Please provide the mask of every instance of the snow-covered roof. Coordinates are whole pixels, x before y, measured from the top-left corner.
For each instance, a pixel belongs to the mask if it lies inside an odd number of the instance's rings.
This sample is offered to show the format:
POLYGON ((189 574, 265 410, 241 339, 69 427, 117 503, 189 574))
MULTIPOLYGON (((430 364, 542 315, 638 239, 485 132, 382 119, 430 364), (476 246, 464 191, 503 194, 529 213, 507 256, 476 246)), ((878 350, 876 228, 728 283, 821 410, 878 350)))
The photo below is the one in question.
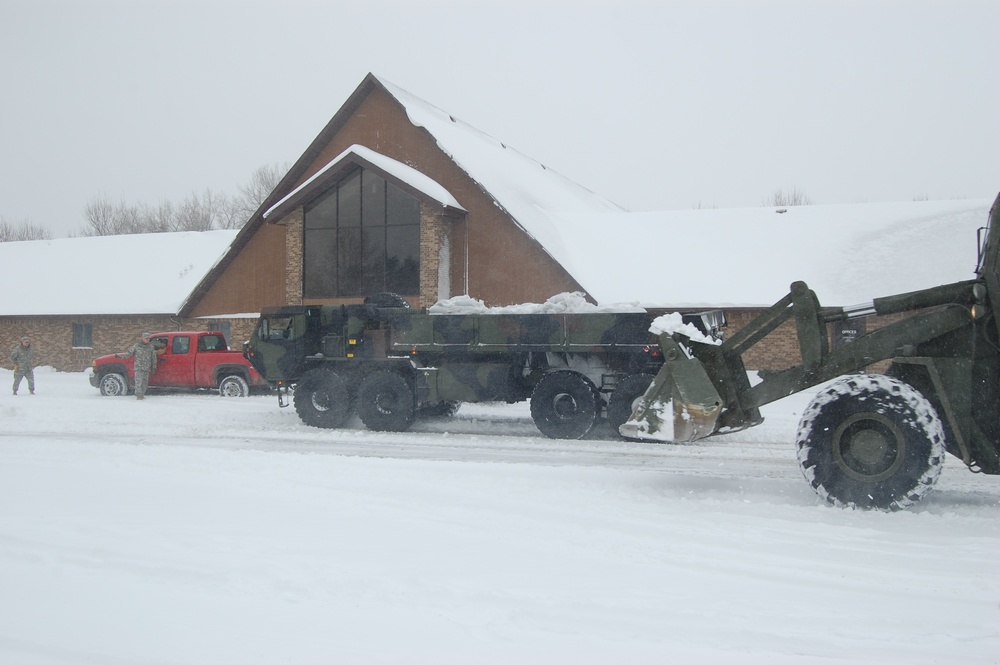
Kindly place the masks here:
POLYGON ((548 212, 585 214, 623 212, 621 207, 572 181, 549 168, 401 88, 380 78, 379 82, 404 108, 410 121, 416 126, 426 129, 445 153, 474 180, 533 238, 558 262, 565 266, 570 258, 562 233, 548 212))
POLYGON ((267 220, 275 210, 283 208, 311 188, 314 183, 323 179, 328 173, 339 170, 345 163, 360 160, 418 191, 445 207, 464 210, 452 194, 430 177, 403 163, 361 145, 353 144, 316 173, 268 209, 262 216, 267 220))
POLYGON ((792 281, 804 280, 816 291, 822 304, 845 305, 974 277, 976 258, 976 229, 986 224, 992 199, 788 207, 783 214, 772 208, 646 212, 629 212, 380 77, 376 80, 403 106, 411 123, 427 130, 444 152, 474 180, 601 304, 638 303, 648 306, 695 307, 710 306, 765 307, 785 296, 792 281))
POLYGON ((184 232, 74 238, 0 243, 0 262, 8 284, 0 290, 0 316, 176 314, 194 288, 226 252, 238 232, 232 229, 204 232, 184 232))
POLYGON ((974 278, 977 259, 977 229, 986 225, 992 199, 973 200, 795 206, 780 213, 774 208, 724 209, 594 215, 551 214, 569 256, 564 266, 598 303, 630 302, 677 307, 727 306, 740 307, 768 306, 786 295, 792 281, 803 280, 816 292, 822 305, 852 305, 881 297, 974 278))

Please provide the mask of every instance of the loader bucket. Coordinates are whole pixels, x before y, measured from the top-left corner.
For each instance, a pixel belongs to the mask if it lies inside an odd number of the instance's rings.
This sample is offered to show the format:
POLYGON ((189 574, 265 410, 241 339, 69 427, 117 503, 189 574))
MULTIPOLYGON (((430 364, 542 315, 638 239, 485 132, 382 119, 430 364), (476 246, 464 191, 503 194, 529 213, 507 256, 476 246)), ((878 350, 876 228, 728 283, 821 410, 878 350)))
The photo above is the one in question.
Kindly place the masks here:
MULTIPOLYGON (((711 381, 702 363, 696 359, 689 359, 682 351, 679 355, 663 340, 667 359, 645 394, 639 401, 629 420, 619 427, 619 432, 624 438, 668 442, 690 442, 710 435, 715 432, 718 418, 722 410, 722 400, 711 381), (669 360, 672 355, 680 359, 669 360)), ((673 343, 678 351, 680 346, 673 343)))

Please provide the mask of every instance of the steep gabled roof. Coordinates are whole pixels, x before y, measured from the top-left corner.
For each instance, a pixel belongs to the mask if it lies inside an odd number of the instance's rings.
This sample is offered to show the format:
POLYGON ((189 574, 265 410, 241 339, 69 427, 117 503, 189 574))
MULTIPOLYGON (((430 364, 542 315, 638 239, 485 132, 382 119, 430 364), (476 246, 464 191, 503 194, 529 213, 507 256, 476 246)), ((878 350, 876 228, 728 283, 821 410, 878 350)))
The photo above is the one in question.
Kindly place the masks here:
POLYGON ((237 234, 234 230, 203 232, 157 233, 0 243, 0 263, 9 281, 0 291, 0 315, 5 316, 177 314, 191 292, 223 255, 237 234))
POLYGON ((234 241, 231 251, 195 290, 185 309, 190 311, 216 278, 247 244, 262 224, 275 219, 273 213, 265 221, 265 214, 293 192, 333 138, 344 126, 373 91, 381 90, 398 102, 414 125, 425 130, 447 156, 473 179, 499 208, 506 210, 515 222, 560 264, 568 260, 560 235, 549 217, 550 212, 577 213, 621 212, 622 208, 504 144, 404 90, 369 73, 293 165, 248 221, 234 241))

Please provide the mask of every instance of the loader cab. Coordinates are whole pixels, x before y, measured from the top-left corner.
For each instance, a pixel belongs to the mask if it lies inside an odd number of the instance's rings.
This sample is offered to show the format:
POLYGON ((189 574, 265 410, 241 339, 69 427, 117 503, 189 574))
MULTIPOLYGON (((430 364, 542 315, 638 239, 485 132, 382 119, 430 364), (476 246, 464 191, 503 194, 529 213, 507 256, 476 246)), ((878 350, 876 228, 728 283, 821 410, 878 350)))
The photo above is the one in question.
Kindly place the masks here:
MULTIPOLYGON (((979 231, 979 254, 976 272, 977 278, 985 284, 986 291, 985 300, 992 309, 1000 305, 1000 227, 1000 194, 991 207, 987 226, 979 231)), ((998 336, 1000 336, 1000 316, 994 311, 993 321, 997 327, 998 336)))

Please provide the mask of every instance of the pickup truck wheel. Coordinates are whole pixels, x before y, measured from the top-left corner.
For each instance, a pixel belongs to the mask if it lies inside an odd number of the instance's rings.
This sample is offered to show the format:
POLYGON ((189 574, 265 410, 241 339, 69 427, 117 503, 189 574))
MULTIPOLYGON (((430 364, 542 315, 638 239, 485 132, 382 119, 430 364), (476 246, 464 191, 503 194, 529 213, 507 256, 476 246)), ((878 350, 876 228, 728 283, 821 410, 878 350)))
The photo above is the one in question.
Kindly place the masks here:
POLYGON ((249 393, 249 387, 245 379, 238 375, 230 375, 223 378, 219 385, 219 390, 220 396, 227 397, 246 397, 249 393))
POLYGON ((125 376, 119 373, 110 372, 103 375, 99 382, 100 394, 104 396, 118 397, 127 395, 128 391, 128 384, 125 376))
POLYGON ((323 370, 313 370, 306 373, 296 387, 293 395, 294 407, 301 420, 308 425, 323 428, 336 428, 342 425, 352 413, 353 408, 350 390, 344 378, 331 371, 323 370))
POLYGON ((934 408, 924 396, 904 382, 883 375, 858 375, 839 380, 818 393, 803 413, 796 440, 799 463, 803 473, 819 496, 835 506, 893 511, 911 506, 933 488, 939 477, 945 452, 945 439, 942 426, 934 408))
POLYGON ((593 428, 600 412, 600 396, 593 383, 585 376, 577 372, 564 370, 546 374, 538 383, 532 393, 530 400, 530 409, 533 420, 538 428, 546 437, 562 439, 580 439, 587 435, 593 428))
POLYGON ((358 389, 357 413, 368 429, 379 431, 406 431, 412 424, 415 417, 415 402, 413 392, 406 380, 397 374, 386 371, 379 371, 366 376, 358 389))
POLYGON ((611 395, 608 406, 608 422, 615 433, 619 433, 619 429, 630 417, 638 401, 649 388, 654 378, 651 374, 633 374, 624 378, 617 386, 611 395))

